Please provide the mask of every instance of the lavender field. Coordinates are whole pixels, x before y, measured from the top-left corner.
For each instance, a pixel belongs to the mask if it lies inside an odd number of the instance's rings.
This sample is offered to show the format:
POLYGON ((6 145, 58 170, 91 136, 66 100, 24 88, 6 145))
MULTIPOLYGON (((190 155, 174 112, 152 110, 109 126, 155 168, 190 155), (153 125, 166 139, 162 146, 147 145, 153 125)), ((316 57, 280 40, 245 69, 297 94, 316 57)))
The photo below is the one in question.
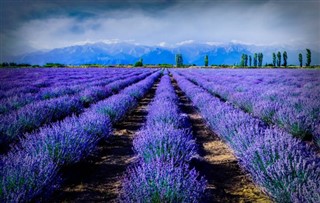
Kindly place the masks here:
POLYGON ((0 202, 184 202, 320 202, 320 71, 309 69, 207 69, 175 68, 170 69, 152 68, 34 68, 11 69, 0 69, 0 202))

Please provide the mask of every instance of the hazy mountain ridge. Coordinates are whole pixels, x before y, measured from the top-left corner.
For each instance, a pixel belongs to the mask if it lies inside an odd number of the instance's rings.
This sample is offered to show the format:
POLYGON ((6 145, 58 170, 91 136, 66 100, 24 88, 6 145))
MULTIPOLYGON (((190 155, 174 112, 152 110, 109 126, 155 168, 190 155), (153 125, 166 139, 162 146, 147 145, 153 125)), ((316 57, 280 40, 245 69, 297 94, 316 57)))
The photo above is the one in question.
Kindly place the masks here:
MULTIPOLYGON (((303 55, 303 63, 305 63, 305 49, 301 50, 290 48, 278 48, 274 46, 265 46, 249 45, 237 43, 232 43, 213 45, 202 43, 190 43, 172 47, 149 46, 126 43, 116 43, 108 44, 100 42, 98 43, 72 46, 54 49, 47 51, 42 51, 34 52, 14 57, 12 60, 19 63, 23 63, 38 64, 42 65, 46 63, 57 63, 78 65, 83 64, 133 64, 142 57, 144 64, 158 64, 162 63, 175 64, 175 53, 181 53, 185 64, 189 64, 204 65, 204 55, 209 55, 209 65, 214 64, 228 64, 230 65, 239 63, 243 53, 253 56, 254 53, 261 52, 264 54, 263 63, 272 63, 272 53, 287 51, 288 55, 288 64, 293 64, 298 65, 298 55, 301 51, 303 55)), ((312 64, 320 64, 320 53, 312 50, 312 64)))

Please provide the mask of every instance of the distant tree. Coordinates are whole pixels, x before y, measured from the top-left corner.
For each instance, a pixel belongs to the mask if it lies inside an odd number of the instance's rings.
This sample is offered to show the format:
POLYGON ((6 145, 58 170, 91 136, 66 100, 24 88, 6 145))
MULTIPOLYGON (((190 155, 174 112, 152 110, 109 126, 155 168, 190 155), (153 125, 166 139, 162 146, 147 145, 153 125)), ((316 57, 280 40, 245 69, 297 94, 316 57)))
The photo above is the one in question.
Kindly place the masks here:
POLYGON ((9 65, 9 63, 5 62, 3 62, 2 65, 2 67, 8 67, 9 65))
POLYGON ((276 64, 276 54, 274 53, 272 54, 273 58, 273 65, 275 68, 276 64))
POLYGON ((144 65, 139 61, 137 61, 134 65, 134 67, 142 67, 144 65))
POLYGON ((209 55, 205 55, 204 64, 206 66, 208 66, 209 61, 208 56, 209 55))
POLYGON ((262 53, 258 53, 258 66, 261 67, 263 62, 263 54, 262 53))
POLYGON ((306 57, 306 65, 307 67, 311 65, 311 53, 310 49, 306 49, 307 52, 306 57))
POLYGON ((9 65, 10 67, 14 67, 18 65, 17 64, 13 62, 10 62, 9 65))
POLYGON ((285 50, 283 53, 283 66, 286 67, 287 67, 287 60, 288 56, 287 58, 287 53, 285 50))
POLYGON ((182 67, 183 65, 183 59, 182 54, 176 54, 176 58, 175 56, 176 62, 176 66, 178 67, 182 67))
POLYGON ((280 51, 278 51, 277 56, 277 66, 280 67, 281 65, 281 55, 280 51))
POLYGON ((43 66, 46 67, 65 67, 66 65, 58 63, 47 63, 43 66))
POLYGON ((18 67, 30 67, 32 65, 25 63, 20 63, 22 64, 17 64, 18 67))
POLYGON ((249 55, 245 54, 244 59, 244 66, 246 66, 247 68, 248 64, 248 56, 249 55))
POLYGON ((139 61, 137 61, 134 65, 134 67, 142 67, 143 65, 143 59, 141 58, 140 57, 139 61))
POLYGON ((158 64, 158 66, 166 68, 172 68, 174 66, 171 64, 158 64))
POLYGON ((251 68, 252 64, 252 58, 250 54, 249 59, 249 65, 251 68))
POLYGON ((257 67, 257 60, 258 54, 256 52, 254 55, 254 61, 253 59, 254 67, 257 67))
POLYGON ((300 67, 302 67, 303 59, 303 57, 301 53, 299 53, 299 59, 300 67))
POLYGON ((245 66, 245 54, 242 54, 241 57, 240 65, 241 67, 245 66))

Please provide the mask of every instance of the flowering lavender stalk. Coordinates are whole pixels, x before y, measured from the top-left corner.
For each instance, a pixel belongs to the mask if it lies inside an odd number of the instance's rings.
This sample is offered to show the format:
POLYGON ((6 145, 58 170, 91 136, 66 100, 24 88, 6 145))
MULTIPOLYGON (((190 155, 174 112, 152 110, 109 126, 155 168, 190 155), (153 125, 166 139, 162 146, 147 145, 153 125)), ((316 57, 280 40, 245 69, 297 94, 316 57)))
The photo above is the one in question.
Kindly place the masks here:
MULTIPOLYGON (((74 116, 66 119, 65 120, 40 129, 39 131, 30 135, 17 146, 6 155, 1 158, 0 163, 0 200, 11 202, 23 202, 30 201, 42 195, 45 190, 52 185, 57 177, 57 173, 63 166, 75 163, 89 155, 95 148, 99 140, 107 138, 111 131, 111 122, 108 115, 102 114, 96 111, 96 106, 101 105, 98 103, 87 110, 78 117, 74 116)), ((139 89, 143 86, 147 86, 150 89, 155 80, 159 77, 160 73, 156 72, 143 80, 131 86, 139 89)), ((126 108, 124 103, 118 106, 119 110, 126 108)), ((124 95, 126 93, 119 93, 124 95)))
POLYGON ((190 162, 191 158, 197 155, 196 150, 196 144, 193 138, 192 140, 192 135, 188 129, 177 129, 171 125, 158 123, 153 125, 147 125, 143 130, 139 131, 133 142, 133 145, 136 153, 142 158, 145 163, 148 163, 156 159, 158 159, 164 162, 171 160, 176 163, 190 162))
POLYGON ((91 108, 96 112, 104 115, 108 115, 110 118, 112 123, 115 123, 122 119, 124 116, 128 111, 130 109, 137 105, 138 101, 138 99, 141 99, 147 92, 152 86, 156 79, 160 76, 160 72, 156 72, 144 80, 141 81, 133 85, 126 88, 118 94, 111 97, 98 103, 91 108), (140 92, 141 90, 141 93, 137 94, 135 93, 139 91, 140 92))
POLYGON ((57 175, 57 167, 54 163, 50 157, 45 154, 33 155, 24 153, 24 151, 17 152, 11 153, 6 157, 0 160, 0 202, 28 202, 32 200, 37 196, 54 188, 58 182, 55 182, 58 180, 57 175))
POLYGON ((109 137, 111 130, 111 123, 108 117, 90 112, 86 112, 78 118, 74 116, 66 119, 64 121, 56 123, 50 126, 43 128, 37 133, 28 136, 21 144, 26 154, 41 154, 43 155, 48 154, 54 161, 58 165, 68 165, 77 162, 86 157, 95 149, 97 144, 100 140, 109 137))
POLYGON ((162 77, 157 90, 154 100, 149 106, 149 112, 145 126, 134 139, 133 143, 135 151, 141 159, 137 165, 128 169, 123 181, 122 182, 123 187, 119 198, 121 202, 196 202, 200 201, 206 187, 206 181, 203 177, 199 178, 199 175, 195 169, 190 170, 188 164, 192 157, 196 155, 196 144, 190 132, 190 125, 188 125, 185 118, 180 112, 178 106, 178 99, 172 86, 168 74, 162 77))
POLYGON ((320 200, 319 186, 320 174, 320 159, 305 145, 298 140, 290 137, 283 132, 272 129, 267 129, 264 133, 263 139, 259 139, 243 153, 247 155, 241 157, 241 160, 251 174, 255 181, 264 187, 268 193, 274 197, 279 202, 319 202, 320 200))
POLYGON ((31 104, 20 110, 4 116, 0 116, 0 145, 8 144, 15 140, 25 132, 30 132, 52 121, 56 121, 63 118, 69 114, 74 113, 79 113, 83 107, 77 98, 65 96, 60 98, 44 101, 38 102, 40 103, 31 104))
POLYGON ((192 101, 194 105, 198 108, 213 130, 219 134, 233 149, 241 164, 251 175, 254 181, 264 188, 267 193, 277 202, 319 202, 320 174, 320 161, 314 149, 300 140, 294 138, 289 134, 284 132, 276 127, 268 127, 263 122, 236 108, 232 105, 226 102, 222 102, 188 80, 174 72, 174 76, 180 87, 192 101), (208 105, 202 104, 205 99, 208 105), (196 96, 201 94, 203 98, 196 96))
MULTIPOLYGON (((90 106, 88 105, 92 103, 107 97, 112 94, 110 88, 116 83, 118 87, 123 88, 147 77, 151 73, 144 73, 144 74, 111 83, 103 88, 99 87, 86 90, 83 95, 76 96, 67 96, 61 97, 54 99, 42 101, 32 104, 30 104, 10 114, 6 115, 0 116, 0 145, 3 146, 11 143, 15 141, 25 133, 33 131, 46 124, 60 120, 74 113, 78 114, 83 112, 84 108, 90 106)), ((118 92, 121 89, 117 89, 118 92)))
POLYGON ((129 169, 123 179, 123 187, 120 194, 119 202, 198 202, 200 201, 206 187, 206 181, 202 176, 199 180, 199 175, 194 168, 190 170, 188 164, 182 163, 176 164, 173 160, 168 162, 164 162, 161 160, 154 160, 153 162, 147 163, 142 162, 135 166, 129 169))
POLYGON ((305 140, 311 140, 312 134, 316 125, 320 120, 320 96, 315 93, 320 91, 319 71, 293 70, 268 70, 268 73, 264 70, 225 70, 221 71, 195 70, 176 70, 181 74, 198 85, 207 90, 214 95, 229 101, 241 109, 254 115, 262 119, 271 125, 275 124, 284 129, 295 137, 305 140))

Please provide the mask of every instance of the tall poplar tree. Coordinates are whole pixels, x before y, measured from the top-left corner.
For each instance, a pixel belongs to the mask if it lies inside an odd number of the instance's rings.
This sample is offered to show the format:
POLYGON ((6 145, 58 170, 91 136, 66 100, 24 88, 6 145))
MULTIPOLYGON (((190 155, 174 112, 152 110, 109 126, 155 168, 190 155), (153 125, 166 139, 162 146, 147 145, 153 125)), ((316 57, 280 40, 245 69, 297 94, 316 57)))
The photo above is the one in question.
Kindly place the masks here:
POLYGON ((245 54, 244 62, 244 66, 246 66, 247 68, 248 64, 248 56, 249 55, 245 54))
POLYGON ((287 53, 285 50, 283 53, 283 66, 286 67, 287 67, 287 60, 288 56, 287 58, 287 53))
POLYGON ((263 54, 262 53, 258 53, 258 66, 261 67, 263 62, 263 54))
POLYGON ((278 51, 277 56, 277 66, 280 67, 281 65, 281 55, 280 51, 278 51))
POLYGON ((256 52, 254 55, 253 64, 254 62, 254 67, 257 67, 257 58, 258 56, 256 52))
POLYGON ((276 64, 276 54, 274 53, 272 54, 273 58, 273 65, 275 68, 276 64))
POLYGON ((299 53, 299 59, 300 67, 302 67, 303 61, 303 57, 301 53, 299 53))
POLYGON ((182 67, 183 65, 183 61, 182 54, 176 54, 176 58, 175 56, 176 62, 176 66, 178 67, 182 67))
POLYGON ((306 66, 310 66, 311 64, 311 53, 310 49, 306 49, 307 52, 306 57, 306 66))
POLYGON ((208 66, 209 61, 208 56, 209 55, 205 55, 204 64, 206 66, 208 66))

